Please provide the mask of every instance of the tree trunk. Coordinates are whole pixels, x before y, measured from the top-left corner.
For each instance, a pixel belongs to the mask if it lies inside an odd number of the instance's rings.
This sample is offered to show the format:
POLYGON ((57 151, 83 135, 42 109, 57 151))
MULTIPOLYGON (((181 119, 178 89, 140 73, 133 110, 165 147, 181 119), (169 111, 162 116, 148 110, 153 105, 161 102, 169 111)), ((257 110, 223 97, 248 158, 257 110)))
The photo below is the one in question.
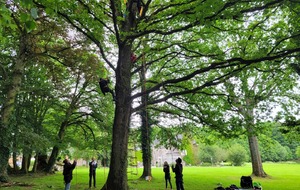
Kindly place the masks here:
POLYGON ((148 116, 147 111, 142 111, 143 114, 142 119, 141 139, 142 149, 143 168, 143 173, 141 177, 141 178, 145 178, 147 176, 152 176, 151 167, 151 157, 152 159, 151 152, 151 132, 150 127, 148 123, 148 116))
POLYGON ((21 172, 27 174, 28 172, 28 164, 29 166, 28 161, 28 154, 27 154, 23 151, 22 165, 21 172))
POLYGON ((49 157, 45 154, 41 154, 43 155, 38 155, 37 159, 36 157, 37 161, 36 159, 37 163, 36 170, 38 172, 42 172, 46 171, 48 165, 47 162, 47 157, 49 157))
MULTIPOLYGON (((131 79, 132 75, 131 70, 132 65, 130 57, 132 52, 132 47, 133 39, 131 38, 126 39, 126 35, 122 35, 132 31, 132 29, 136 27, 137 17, 136 10, 129 10, 124 22, 120 22, 116 20, 115 24, 119 27, 122 34, 118 38, 119 55, 117 65, 115 72, 116 80, 116 84, 115 88, 116 94, 116 103, 114 119, 112 141, 110 168, 107 180, 105 184, 102 188, 104 190, 128 190, 127 181, 127 168, 128 140, 130 120, 132 108, 131 87, 131 79)), ((113 10, 113 15, 115 18, 119 16, 124 16, 120 7, 120 1, 116 0, 111 1, 111 6, 113 10)), ((128 9, 133 2, 132 0, 129 0, 127 6, 128 9)))
POLYGON ((13 163, 13 169, 15 172, 19 170, 21 168, 18 168, 17 163, 17 153, 14 151, 12 155, 13 163))
POLYGON ((36 173, 37 171, 38 157, 39 153, 36 153, 35 159, 32 170, 33 173, 36 173))
MULTIPOLYGON (((144 94, 142 97, 141 102, 145 106, 141 113, 142 122, 141 131, 141 146, 142 150, 143 168, 143 173, 141 177, 141 178, 145 178, 147 176, 152 176, 151 169, 151 143, 151 131, 149 123, 149 115, 147 109, 148 94, 144 94)), ((143 67, 142 67, 140 76, 142 85, 142 92, 146 91, 146 85, 145 87, 146 77, 146 69, 144 64, 143 62, 143 67)))
POLYGON ((22 81, 22 77, 24 73, 24 70, 27 57, 26 53, 27 39, 28 41, 26 32, 21 34, 20 39, 19 53, 14 66, 11 78, 11 82, 9 84, 8 89, 5 96, 6 98, 2 106, 1 105, 0 130, 1 135, 0 140, 1 144, 0 145, 0 182, 7 182, 8 180, 7 170, 10 151, 9 152, 12 132, 9 128, 9 121, 13 113, 15 101, 17 95, 20 90, 20 86, 22 81))
POLYGON ((252 175, 259 177, 265 177, 268 175, 264 172, 259 149, 257 137, 253 135, 249 135, 248 140, 250 149, 252 165, 252 175))
POLYGON ((56 162, 59 152, 60 151, 58 146, 54 146, 52 150, 51 156, 50 157, 48 161, 47 168, 46 166, 45 172, 50 173, 51 173, 56 162))
POLYGON ((129 127, 130 122, 131 110, 131 68, 130 57, 131 47, 125 46, 127 47, 120 47, 121 51, 116 72, 116 104, 114 120, 113 129, 113 137, 111 155, 110 168, 108 176, 106 183, 102 188, 104 190, 127 190, 127 155, 129 127))
POLYGON ((27 172, 28 172, 30 167, 32 154, 31 152, 29 155, 28 153, 27 164, 27 172))
POLYGON ((261 155, 260 155, 258 142, 257 137, 255 134, 255 130, 254 113, 254 108, 257 104, 257 103, 253 97, 252 93, 250 93, 250 98, 246 98, 246 107, 247 107, 246 111, 244 115, 245 119, 248 124, 247 126, 248 140, 250 150, 252 166, 252 175, 259 177, 265 177, 267 174, 264 172, 261 159, 261 155))
MULTIPOLYGON (((60 151, 59 147, 56 145, 55 145, 52 150, 50 157, 48 161, 47 167, 45 168, 45 172, 50 173, 51 173, 55 163, 56 163, 57 158, 60 151)), ((67 122, 65 121, 66 122, 62 122, 58 135, 59 143, 61 143, 62 142, 65 135, 65 130, 67 126, 67 122)))
POLYGON ((22 161, 21 172, 25 174, 27 174, 29 170, 30 165, 31 153, 30 154, 31 150, 27 149, 29 148, 23 147, 23 154, 22 152, 23 156, 22 161))
POLYGON ((0 182, 8 182, 8 178, 7 171, 9 155, 9 148, 3 144, 1 142, 0 149, 0 155, 1 153, 0 162, 0 182))

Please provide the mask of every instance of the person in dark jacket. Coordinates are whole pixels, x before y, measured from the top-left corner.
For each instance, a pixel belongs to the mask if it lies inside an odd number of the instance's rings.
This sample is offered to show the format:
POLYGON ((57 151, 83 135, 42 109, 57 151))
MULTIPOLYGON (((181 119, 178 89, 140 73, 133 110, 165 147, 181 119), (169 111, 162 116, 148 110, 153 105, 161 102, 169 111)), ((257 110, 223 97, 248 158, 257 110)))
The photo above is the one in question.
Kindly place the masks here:
POLYGON ((167 161, 165 161, 163 166, 163 170, 165 174, 165 185, 167 190, 168 183, 169 181, 170 187, 172 190, 172 186, 170 173, 170 169, 169 165, 167 161))
POLYGON ((94 157, 93 157, 91 162, 89 162, 89 188, 91 188, 92 180, 93 177, 93 186, 96 187, 96 174, 97 162, 96 162, 94 157))
POLYGON ((66 159, 62 162, 64 163, 63 170, 64 179, 65 185, 65 190, 70 190, 71 181, 73 176, 73 170, 75 169, 77 162, 75 159, 72 165, 67 156, 66 159))
POLYGON ((178 157, 176 160, 176 163, 175 168, 173 164, 172 166, 172 170, 175 174, 176 182, 176 186, 177 190, 184 190, 183 183, 183 173, 182 175, 183 169, 182 162, 181 158, 178 157))
POLYGON ((114 101, 116 100, 114 91, 110 89, 108 85, 109 81, 105 79, 101 78, 100 77, 99 84, 100 88, 102 92, 104 95, 109 92, 110 94, 111 92, 114 101))

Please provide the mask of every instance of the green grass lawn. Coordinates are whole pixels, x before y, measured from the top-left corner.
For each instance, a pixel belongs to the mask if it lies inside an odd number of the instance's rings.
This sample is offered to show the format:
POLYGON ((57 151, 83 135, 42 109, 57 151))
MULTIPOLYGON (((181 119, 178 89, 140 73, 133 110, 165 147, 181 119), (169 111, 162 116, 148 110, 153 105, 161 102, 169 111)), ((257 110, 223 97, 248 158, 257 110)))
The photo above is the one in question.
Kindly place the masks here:
MULTIPOLYGON (((250 164, 240 167, 184 167, 184 185, 186 190, 213 190, 218 183, 222 183, 224 187, 234 184, 239 186, 241 175, 250 175, 252 170, 250 164)), ((290 163, 264 163, 263 165, 265 172, 270 176, 266 178, 253 178, 253 181, 257 181, 261 183, 263 187, 263 190, 300 190, 300 164, 290 163)), ((63 190, 64 186, 63 181, 63 177, 61 172, 57 172, 56 174, 52 175, 36 176, 38 175, 14 176, 10 178, 15 182, 25 183, 31 186, 21 186, 1 187, 1 189, 8 190, 45 190, 49 189, 58 190, 63 190)), ((153 178, 150 182, 138 178, 142 172, 142 168, 138 171, 138 175, 128 175, 128 183, 131 190, 164 190, 164 174, 161 168, 153 168, 152 171, 153 178)), ((80 190, 88 189, 88 167, 77 167, 73 173, 73 179, 71 185, 71 190, 79 189, 80 190)), ((97 189, 101 189, 105 182, 108 172, 108 168, 97 168, 97 189)), ((175 184, 174 174, 172 174, 172 179, 173 189, 176 189, 175 184)))

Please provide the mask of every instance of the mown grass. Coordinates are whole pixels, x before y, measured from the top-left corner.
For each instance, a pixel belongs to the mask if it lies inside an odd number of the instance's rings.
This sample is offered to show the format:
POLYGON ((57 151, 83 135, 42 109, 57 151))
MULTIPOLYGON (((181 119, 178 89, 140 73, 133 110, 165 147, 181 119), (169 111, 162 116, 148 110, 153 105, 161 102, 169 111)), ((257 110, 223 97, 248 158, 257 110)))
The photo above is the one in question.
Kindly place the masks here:
MULTIPOLYGON (((184 185, 186 190, 212 190, 216 187, 218 183, 222 183, 224 187, 234 184, 239 186, 241 175, 250 175, 252 170, 250 164, 240 167, 232 167, 228 166, 222 167, 184 167, 184 185)), ((257 181, 261 183, 263 187, 263 190, 300 190, 300 164, 294 163, 264 163, 263 166, 269 176, 266 178, 258 178, 254 177, 252 181, 257 181)), ((60 190, 64 189, 62 172, 58 172, 53 175, 44 175, 42 176, 38 175, 12 176, 11 179, 15 182, 26 183, 29 186, 19 186, 1 187, 1 189, 8 190, 48 190, 46 189, 60 190)), ((149 182, 143 179, 138 179, 142 172, 140 168, 137 175, 128 174, 128 184, 131 190, 164 190, 164 174, 161 168, 153 168, 152 171, 153 179, 149 182)), ((83 190, 88 189, 88 167, 77 167, 73 173, 73 178, 71 188, 73 190, 83 190)), ((97 189, 101 189, 105 182, 108 172, 108 168, 97 168, 97 189)), ((175 186, 174 174, 172 174, 172 179, 173 189, 176 189, 175 186)))

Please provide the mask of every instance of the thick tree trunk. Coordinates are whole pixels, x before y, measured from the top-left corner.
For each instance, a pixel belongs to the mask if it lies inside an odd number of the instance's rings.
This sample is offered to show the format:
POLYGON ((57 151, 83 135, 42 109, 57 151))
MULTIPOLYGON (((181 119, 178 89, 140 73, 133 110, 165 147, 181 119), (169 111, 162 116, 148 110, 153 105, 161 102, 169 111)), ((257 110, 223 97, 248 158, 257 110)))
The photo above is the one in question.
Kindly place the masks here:
POLYGON ((137 19, 136 15, 136 10, 131 9, 130 5, 134 2, 131 0, 127 2, 128 13, 123 23, 116 20, 120 16, 124 16, 120 7, 120 1, 113 0, 109 2, 111 2, 111 6, 113 10, 114 23, 118 26, 122 34, 118 36, 119 55, 117 65, 115 72, 116 80, 116 85, 115 89, 116 93, 116 103, 114 120, 113 129, 113 134, 111 154, 110 168, 107 180, 105 184, 102 189, 105 190, 128 190, 127 181, 127 168, 128 140, 130 120, 132 108, 131 87, 131 79, 132 75, 131 71, 132 67, 130 56, 132 52, 132 45, 133 39, 131 38, 126 39, 126 34, 136 27, 137 19))
POLYGON ((252 165, 252 175, 259 177, 266 177, 267 175, 264 171, 259 150, 258 141, 256 136, 252 135, 251 134, 248 138, 248 139, 250 150, 252 165))
POLYGON ((11 141, 12 132, 9 128, 9 121, 13 113, 15 101, 17 95, 20 90, 20 87, 27 57, 26 53, 27 39, 28 41, 26 31, 21 35, 20 40, 19 53, 14 66, 12 74, 8 88, 3 105, 1 106, 0 129, 1 136, 0 139, 1 144, 0 145, 0 182, 7 182, 8 180, 7 170, 9 157, 10 152, 9 152, 11 141))
POLYGON ((48 164, 47 163, 47 158, 48 156, 44 154, 41 154, 43 155, 39 155, 36 159, 38 160, 36 160, 37 162, 36 171, 39 172, 45 172, 47 168, 48 164))
POLYGON ((114 121, 113 128, 113 137, 111 155, 110 168, 108 176, 106 183, 102 188, 104 190, 128 190, 127 181, 127 155, 129 127, 131 112, 131 71, 130 56, 131 48, 127 46, 119 48, 125 52, 119 56, 118 66, 116 70, 116 104, 114 121))
POLYGON ((48 161, 47 168, 46 166, 45 172, 50 173, 53 171, 53 168, 56 162, 59 152, 60 151, 58 146, 54 146, 52 150, 51 156, 50 157, 48 161))
MULTIPOLYGON (((45 172, 50 173, 52 172, 54 165, 56 162, 58 155, 60 151, 59 147, 56 145, 55 145, 52 150, 50 157, 47 164, 47 167, 45 168, 45 172)), ((67 122, 65 121, 66 122, 62 122, 58 135, 59 142, 60 144, 63 140, 65 135, 65 131, 67 126, 67 122)), ((69 111, 67 114, 67 118, 68 118, 71 112, 69 111)))

